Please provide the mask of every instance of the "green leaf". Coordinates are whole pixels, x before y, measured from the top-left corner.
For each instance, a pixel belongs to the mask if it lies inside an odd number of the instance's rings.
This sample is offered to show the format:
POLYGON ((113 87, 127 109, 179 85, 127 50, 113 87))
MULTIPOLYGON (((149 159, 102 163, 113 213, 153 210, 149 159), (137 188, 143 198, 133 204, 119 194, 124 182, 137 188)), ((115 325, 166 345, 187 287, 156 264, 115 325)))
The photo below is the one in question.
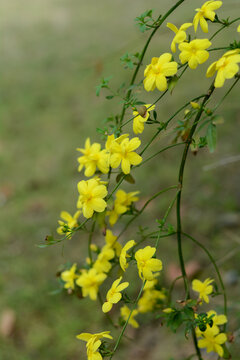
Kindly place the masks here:
POLYGON ((209 149, 210 153, 213 153, 216 147, 217 134, 216 131, 216 125, 210 123, 207 129, 206 139, 207 137, 207 142, 209 149))
POLYGON ((48 294, 52 296, 60 294, 63 290, 62 288, 54 290, 53 290, 48 293, 48 294))
POLYGON ((133 55, 126 53, 120 58, 121 63, 126 66, 124 67, 127 68, 133 69, 134 64, 132 60, 133 59, 133 55))
POLYGON ((138 105, 144 105, 146 103, 142 101, 135 101, 135 103, 133 104, 138 105))
POLYGON ((118 174, 116 178, 116 182, 118 183, 122 178, 124 175, 124 173, 122 172, 118 174))
POLYGON ((185 306, 183 309, 183 311, 188 318, 193 319, 194 319, 194 312, 192 308, 188 306, 185 306))
POLYGON ((154 109, 153 114, 154 120, 157 120, 157 113, 154 109))
POLYGON ((131 184, 135 184, 135 180, 131 174, 127 174, 124 179, 126 181, 131 184))
POLYGON ((173 90, 177 84, 179 77, 178 79, 178 75, 177 77, 176 75, 172 77, 169 82, 168 88, 171 94, 172 94, 173 90))
POLYGON ((96 95, 99 96, 100 94, 101 89, 104 88, 109 88, 108 86, 109 82, 112 77, 110 76, 111 77, 107 77, 102 79, 100 84, 96 86, 96 95))

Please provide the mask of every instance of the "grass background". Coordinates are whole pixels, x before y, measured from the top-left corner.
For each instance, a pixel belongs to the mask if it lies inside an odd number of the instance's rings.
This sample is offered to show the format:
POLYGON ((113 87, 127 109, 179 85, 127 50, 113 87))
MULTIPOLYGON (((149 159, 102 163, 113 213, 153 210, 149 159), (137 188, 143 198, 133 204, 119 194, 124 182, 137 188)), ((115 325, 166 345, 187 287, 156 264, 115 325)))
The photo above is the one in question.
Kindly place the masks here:
MULTIPOLYGON (((2 45, 0 75, 2 85, 0 111, 0 155, 1 177, 0 183, 1 231, 0 315, 3 323, 4 314, 10 309, 16 318, 12 334, 6 337, 0 335, 0 360, 79 359, 85 352, 83 345, 75 339, 75 335, 83 331, 108 327, 94 303, 61 294, 53 296, 49 293, 57 288, 55 275, 60 266, 68 261, 75 262, 85 257, 85 238, 80 234, 63 248, 59 245, 40 250, 37 246, 48 233, 54 233, 61 209, 74 211, 77 193, 76 184, 83 176, 77 172, 76 147, 82 146, 86 135, 99 142, 96 126, 102 126, 102 120, 120 109, 118 101, 108 102, 103 96, 95 97, 95 87, 103 76, 114 75, 112 81, 113 87, 130 80, 131 72, 120 65, 119 58, 127 51, 134 53, 142 48, 148 34, 141 34, 134 24, 134 18, 147 9, 154 8, 155 14, 164 13, 175 1, 96 1, 63 0, 21 1, 3 2, 0 6, 2 17, 0 28, 2 45)), ((231 156, 239 155, 240 149, 238 127, 240 123, 239 100, 239 89, 235 88, 225 104, 218 110, 225 120, 224 124, 218 126, 218 145, 215 153, 210 155, 206 148, 195 157, 190 154, 187 165, 183 198, 184 228, 208 246, 220 263, 230 299, 231 328, 235 331, 240 327, 240 309, 236 299, 239 294, 239 220, 240 216, 239 161, 206 171, 206 165, 213 164, 231 156)), ((191 346, 154 323, 136 333, 139 341, 132 343, 119 354, 119 359, 129 356, 152 359, 180 359, 191 350, 191 346)), ((140 189, 143 200, 163 187, 175 184, 181 151, 179 146, 147 164, 147 171, 139 169, 135 174, 137 182, 132 188, 125 184, 125 189, 140 189)), ((168 95, 158 106, 159 117, 164 121, 183 103, 205 91, 210 81, 201 76, 209 62, 195 71, 188 71, 172 96, 168 95)), ((151 58, 169 50, 169 43, 172 37, 171 32, 164 27, 156 35, 148 51, 144 64, 148 63, 151 58)), ((202 4, 199 0, 185 2, 168 20, 177 24, 191 21, 194 9, 202 4)), ((146 224, 163 215, 171 197, 167 195, 150 207, 142 223, 146 224)), ((168 263, 176 263, 176 245, 174 239, 160 243, 160 250, 165 266, 165 278, 168 263)), ((206 258, 187 241, 184 247, 187 260, 191 260, 194 254, 202 267, 203 277, 212 274, 206 258)), ((220 17, 237 17, 240 9, 239 2, 229 0, 218 13, 220 17)), ((217 38, 213 46, 224 46, 237 37, 236 26, 217 38)), ((155 143, 148 155, 170 141, 171 136, 162 135, 155 143)), ((147 102, 156 98, 159 93, 139 94, 147 102)), ((212 101, 213 106, 224 93, 225 88, 219 90, 212 101)), ((146 141, 154 131, 149 126, 142 138, 146 141)), ((233 353, 238 354, 240 341, 236 338, 236 344, 232 346, 233 353)), ((138 229, 134 226, 129 237, 138 229)), ((140 71, 139 80, 143 77, 140 71)))

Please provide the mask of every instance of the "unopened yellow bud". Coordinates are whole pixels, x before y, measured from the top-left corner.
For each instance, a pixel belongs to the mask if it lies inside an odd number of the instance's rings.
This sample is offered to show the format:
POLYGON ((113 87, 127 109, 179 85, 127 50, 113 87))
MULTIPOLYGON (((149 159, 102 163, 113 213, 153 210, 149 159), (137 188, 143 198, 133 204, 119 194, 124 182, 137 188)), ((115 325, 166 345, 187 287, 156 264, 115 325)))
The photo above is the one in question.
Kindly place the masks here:
POLYGON ((164 311, 163 312, 167 314, 168 314, 174 311, 172 308, 166 308, 162 310, 164 311))
POLYGON ((91 244, 90 247, 91 250, 95 252, 97 252, 98 248, 96 245, 97 244, 91 244))
POLYGON ((191 105, 193 109, 199 109, 200 107, 200 105, 198 103, 194 102, 190 102, 191 105))

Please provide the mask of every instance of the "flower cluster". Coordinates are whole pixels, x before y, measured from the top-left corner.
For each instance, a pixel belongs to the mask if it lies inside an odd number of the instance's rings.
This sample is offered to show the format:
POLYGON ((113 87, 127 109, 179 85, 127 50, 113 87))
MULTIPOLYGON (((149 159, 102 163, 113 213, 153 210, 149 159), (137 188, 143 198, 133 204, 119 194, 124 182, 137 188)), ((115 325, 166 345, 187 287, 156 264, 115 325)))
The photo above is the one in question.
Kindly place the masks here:
MULTIPOLYGON (((211 318, 210 319, 209 323, 200 327, 200 325, 196 330, 196 334, 198 338, 198 344, 199 348, 206 348, 207 352, 213 352, 217 353, 222 358, 224 351, 222 345, 227 341, 227 337, 225 333, 221 332, 220 331, 219 325, 224 325, 227 321, 226 315, 219 315, 213 310, 207 311, 207 318, 211 318)), ((205 281, 201 281, 195 278, 192 283, 192 288, 194 291, 199 293, 199 303, 200 305, 204 302, 209 303, 209 295, 213 292, 213 288, 212 284, 214 280, 209 278, 208 277, 205 281)))
MULTIPOLYGON (((113 307, 119 314, 119 325, 125 324, 121 337, 128 323, 138 329, 142 314, 159 311, 168 319, 167 325, 176 331, 176 326, 189 321, 187 331, 192 330, 196 335, 194 339, 196 348, 206 348, 207 352, 215 352, 222 358, 224 351, 223 346, 228 338, 221 328, 228 321, 224 314, 219 315, 213 310, 198 314, 198 307, 210 302, 210 295, 214 295, 214 280, 209 278, 203 281, 194 278, 191 289, 198 294, 198 299, 190 299, 190 291, 185 281, 186 299, 177 301, 183 308, 178 310, 172 303, 171 296, 174 284, 167 290, 162 287, 158 278, 163 268, 162 261, 156 257, 161 231, 167 236, 176 233, 181 234, 179 227, 175 233, 173 227, 164 223, 177 198, 177 193, 160 224, 158 231, 145 235, 144 230, 139 226, 140 241, 129 240, 128 233, 124 239, 122 235, 131 223, 160 192, 150 198, 139 211, 135 205, 139 198, 139 191, 127 192, 119 187, 124 180, 134 183, 132 168, 142 163, 142 155, 161 130, 165 129, 168 123, 158 121, 155 106, 156 101, 142 102, 130 96, 132 90, 128 90, 123 109, 123 115, 128 106, 133 113, 132 129, 134 134, 142 134, 146 125, 159 123, 160 127, 145 148, 140 153, 141 140, 137 137, 130 137, 128 133, 121 134, 123 116, 120 121, 117 115, 115 124, 102 132, 105 143, 92 143, 88 137, 83 148, 76 148, 80 155, 77 159, 79 172, 83 170, 86 178, 79 180, 77 185, 78 195, 75 213, 72 215, 65 211, 61 212, 57 233, 70 239, 77 230, 88 231, 88 257, 78 266, 76 262, 60 273, 61 285, 70 292, 84 298, 88 297, 93 301, 100 300, 102 311, 109 318, 109 313, 113 307), (137 281, 143 285, 135 300, 131 299, 131 292, 135 291, 130 282, 121 280, 129 273, 129 263, 135 267, 137 281), (113 228, 123 215, 132 216, 121 232, 118 231, 120 226, 113 228), (157 237, 155 246, 146 246, 139 248, 141 242, 157 237), (111 178, 116 173, 116 184, 112 187, 111 178), (80 216, 84 217, 83 222, 79 220, 80 216)), ((151 63, 146 66, 144 73, 143 87, 148 92, 156 90, 163 91, 172 90, 174 82, 178 81, 178 69, 184 67, 183 72, 188 68, 195 69, 208 60, 212 43, 209 39, 192 37, 188 32, 196 33, 199 24, 204 33, 208 33, 208 22, 219 21, 214 12, 222 6, 222 1, 211 0, 204 3, 201 8, 197 8, 192 22, 184 23, 178 27, 169 22, 166 27, 175 33, 170 45, 171 51, 152 58, 151 63)), ((227 79, 233 78, 239 72, 240 48, 229 47, 227 52, 209 66, 206 73, 207 78, 215 75, 214 88, 222 87, 227 79)), ((179 111, 184 111, 184 121, 179 121, 176 129, 178 133, 174 142, 180 138, 194 150, 204 146, 206 139, 199 136, 199 143, 191 135, 190 129, 192 116, 204 112, 208 117, 212 111, 204 107, 208 100, 199 101, 201 97, 195 98, 179 111)), ((88 360, 100 360, 107 354, 112 356, 115 350, 109 352, 102 339, 113 339, 108 330, 97 334, 82 333, 76 337, 86 342, 88 360)), ((181 189, 173 186, 166 189, 181 189)), ((103 82, 102 87, 107 87, 107 83, 103 82)), ((182 269, 182 277, 186 280, 182 269)), ((151 12, 146 16, 151 18, 151 12)), ((207 119, 204 124, 212 120, 207 119)), ((237 29, 240 33, 240 24, 237 29)), ((211 126, 216 126, 212 121, 211 126)))

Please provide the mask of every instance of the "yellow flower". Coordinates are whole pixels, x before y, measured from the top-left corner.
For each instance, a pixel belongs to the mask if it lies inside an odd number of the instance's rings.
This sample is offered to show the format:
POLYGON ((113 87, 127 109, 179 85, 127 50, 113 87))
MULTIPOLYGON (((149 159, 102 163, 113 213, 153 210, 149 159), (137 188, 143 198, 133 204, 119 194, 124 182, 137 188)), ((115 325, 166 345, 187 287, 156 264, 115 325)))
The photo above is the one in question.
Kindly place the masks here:
POLYGON ((150 115, 150 113, 149 112, 155 109, 155 105, 147 104, 143 106, 142 106, 140 110, 138 111, 133 111, 133 117, 134 115, 133 124, 133 130, 135 134, 138 134, 143 132, 144 128, 144 121, 145 123, 148 119, 150 115))
POLYGON ((117 221, 120 215, 121 215, 127 211, 132 203, 138 201, 139 198, 135 195, 139 194, 139 191, 127 193, 126 192, 122 190, 118 190, 116 193, 116 199, 114 203, 113 209, 107 212, 107 214, 109 217, 109 224, 113 226, 117 221))
POLYGON ((110 262, 110 260, 114 258, 115 254, 113 249, 109 248, 103 248, 101 252, 99 254, 96 261, 93 266, 93 268, 97 270, 97 272, 102 273, 102 272, 107 273, 111 269, 112 265, 110 262))
MULTIPOLYGON (((214 329, 214 331, 218 331, 215 329, 218 329, 218 325, 222 325, 226 323, 227 322, 227 318, 226 316, 222 314, 223 315, 217 315, 217 313, 213 310, 211 310, 207 312, 208 319, 211 315, 214 315, 211 319, 213 323, 211 327, 210 326, 209 324, 206 325, 206 329, 214 329)), ((199 327, 197 327, 196 330, 196 335, 199 337, 203 336, 206 330, 204 332, 199 329, 199 327)))
POLYGON ((214 84, 215 87, 218 88, 223 86, 226 79, 230 79, 234 77, 234 76, 239 70, 239 66, 236 64, 240 62, 240 49, 237 49, 226 52, 218 61, 216 61, 209 66, 206 76, 209 77, 213 76, 217 71, 217 75, 214 84))
POLYGON ((112 154, 110 160, 110 164, 113 169, 117 168, 120 164, 121 162, 121 167, 124 174, 129 174, 131 165, 137 165, 141 163, 142 159, 142 157, 133 151, 135 150, 140 146, 141 142, 139 138, 135 137, 130 140, 127 138, 123 139, 120 144, 118 142, 114 141, 111 147, 112 154))
POLYGON ((129 240, 122 249, 119 259, 120 265, 123 271, 127 271, 126 270, 128 266, 127 261, 127 257, 129 257, 131 256, 127 254, 127 251, 131 249, 136 243, 134 240, 129 240))
POLYGON ((94 211, 99 212, 103 212, 108 204, 102 199, 105 198, 107 194, 107 190, 106 186, 102 185, 99 185, 98 181, 94 179, 91 179, 87 181, 83 180, 78 183, 78 190, 80 195, 78 200, 77 207, 82 209, 84 217, 89 218, 93 217, 92 216, 94 211))
POLYGON ((240 23, 237 28, 237 32, 239 32, 240 34, 240 23))
POLYGON ((91 300, 96 300, 99 286, 102 284, 105 279, 106 279, 107 275, 103 273, 98 273, 96 269, 93 268, 88 271, 84 269, 81 274, 76 281, 76 284, 82 288, 82 291, 83 297, 89 296, 91 300))
POLYGON ((199 293, 199 298, 207 303, 209 303, 209 299, 210 298, 207 296, 211 294, 213 290, 213 287, 214 286, 210 285, 214 280, 208 278, 203 282, 199 281, 201 280, 194 279, 192 282, 192 289, 197 292, 199 293))
POLYGON ((91 341, 87 347, 87 354, 88 360, 102 360, 102 356, 99 352, 98 350, 101 345, 101 341, 99 340, 95 340, 97 341, 91 341))
POLYGON ((206 348, 207 352, 211 352, 212 351, 216 353, 221 357, 223 356, 224 352, 224 351, 221 345, 225 343, 227 341, 227 337, 225 333, 220 333, 219 335, 219 330, 217 327, 211 328, 209 327, 203 334, 203 338, 198 340, 198 344, 199 348, 206 348))
POLYGON ((92 340, 99 340, 104 337, 105 338, 112 339, 112 336, 110 335, 110 331, 103 331, 105 332, 95 333, 97 334, 86 333, 82 333, 76 336, 79 339, 87 342, 87 346, 92 340))
POLYGON ((101 340, 100 340, 102 337, 110 339, 112 339, 112 336, 110 335, 110 331, 107 331, 103 332, 95 334, 86 333, 82 333, 76 336, 79 339, 87 342, 86 346, 87 350, 87 352, 88 360, 101 360, 102 358, 101 354, 98 351, 99 348, 101 344, 101 340))
POLYGON ((109 169, 108 164, 108 156, 106 150, 101 150, 101 145, 98 143, 93 143, 91 146, 90 140, 91 139, 87 138, 84 149, 80 148, 77 148, 77 151, 81 152, 83 155, 77 159, 80 164, 78 170, 81 171, 85 166, 85 170, 84 175, 88 177, 92 176, 96 172, 97 168, 104 174, 108 173, 109 169))
POLYGON ((222 315, 217 315, 216 311, 212 310, 211 310, 207 312, 208 317, 211 317, 209 316, 214 315, 212 319, 213 321, 213 326, 216 326, 225 324, 227 321, 227 317, 225 315, 221 314, 222 315))
MULTIPOLYGON (((73 229, 78 226, 78 219, 81 213, 81 212, 79 209, 72 217, 68 212, 64 211, 63 210, 60 214, 60 217, 65 221, 59 220, 58 222, 60 226, 57 229, 58 234, 63 234, 70 235, 71 233, 71 231, 66 231, 65 233, 65 229, 64 231, 66 224, 68 228, 72 230, 73 229)), ((69 238, 70 240, 70 237, 69 238)))
POLYGON ((215 18, 215 14, 214 10, 216 10, 222 6, 222 1, 216 1, 212 0, 204 3, 202 7, 196 9, 197 13, 194 17, 193 22, 195 32, 196 32, 198 27, 198 23, 200 22, 200 25, 203 31, 203 32, 208 33, 208 24, 206 20, 204 19, 209 19, 213 22, 215 18))
POLYGON ((107 228, 105 238, 106 244, 105 246, 109 248, 112 248, 115 252, 118 257, 119 257, 121 252, 122 248, 121 244, 117 241, 117 236, 113 235, 112 231, 108 229, 107 228))
POLYGON ((61 274, 61 279, 65 282, 64 287, 64 288, 69 289, 67 288, 74 289, 75 286, 74 281, 77 277, 78 279, 78 275, 76 275, 76 271, 77 265, 75 262, 70 269, 70 270, 63 271, 61 274))
POLYGON ((138 250, 135 254, 135 258, 137 262, 138 272, 139 270, 139 275, 141 279, 149 280, 153 280, 154 276, 153 272, 156 272, 162 270, 162 261, 158 259, 152 258, 156 251, 156 248, 149 246, 147 246, 143 249, 138 250))
POLYGON ((95 179, 98 183, 100 185, 107 185, 108 183, 108 181, 104 181, 100 179, 102 178, 98 175, 94 176, 93 179, 95 179))
POLYGON ((179 49, 181 52, 179 56, 181 63, 184 64, 188 62, 189 67, 192 69, 196 69, 198 65, 203 63, 207 61, 209 54, 206 50, 207 48, 211 46, 211 42, 207 39, 195 39, 188 43, 186 42, 179 44, 179 49))
MULTIPOLYGON (((120 310, 121 315, 124 320, 127 321, 129 316, 131 312, 131 311, 125 304, 120 310)), ((134 318, 138 313, 138 311, 137 310, 133 310, 128 323, 133 326, 131 327, 138 328, 139 326, 139 325, 135 319, 134 318)))
POLYGON ((102 307, 102 311, 105 313, 110 311, 112 308, 112 306, 120 301, 122 297, 121 291, 122 291, 129 286, 129 283, 127 282, 123 282, 123 283, 119 285, 122 279, 122 277, 121 277, 116 280, 113 283, 107 294, 106 298, 107 300, 103 305, 102 307))
POLYGON ((97 245, 92 243, 91 245, 90 243, 90 247, 91 251, 96 252, 98 251, 98 249, 97 245))
POLYGON ((176 34, 172 41, 171 46, 171 51, 175 53, 176 51, 176 43, 181 43, 186 40, 187 35, 186 32, 187 29, 192 26, 192 23, 185 23, 181 25, 179 29, 173 24, 171 23, 167 23, 167 27, 170 29, 176 34))
POLYGON ((111 153, 112 149, 112 147, 113 143, 117 142, 119 144, 125 139, 129 137, 129 134, 124 134, 117 138, 115 138, 114 134, 107 136, 107 142, 106 140, 105 146, 106 150, 111 153))
POLYGON ((155 289, 145 290, 141 298, 139 299, 138 304, 138 311, 141 313, 149 312, 153 311, 157 304, 158 300, 164 300, 166 297, 166 295, 161 291, 155 289))
POLYGON ((154 288, 158 281, 155 277, 153 280, 147 280, 145 283, 144 287, 144 291, 153 289, 154 288))
POLYGON ((154 57, 152 59, 151 64, 147 65, 147 66, 144 73, 145 78, 144 81, 144 87, 146 91, 153 91, 156 87, 161 91, 165 91, 167 88, 167 81, 166 77, 172 76, 176 74, 177 72, 177 63, 173 61, 171 61, 173 56, 169 53, 164 53, 164 54, 159 57, 160 58, 154 57))

